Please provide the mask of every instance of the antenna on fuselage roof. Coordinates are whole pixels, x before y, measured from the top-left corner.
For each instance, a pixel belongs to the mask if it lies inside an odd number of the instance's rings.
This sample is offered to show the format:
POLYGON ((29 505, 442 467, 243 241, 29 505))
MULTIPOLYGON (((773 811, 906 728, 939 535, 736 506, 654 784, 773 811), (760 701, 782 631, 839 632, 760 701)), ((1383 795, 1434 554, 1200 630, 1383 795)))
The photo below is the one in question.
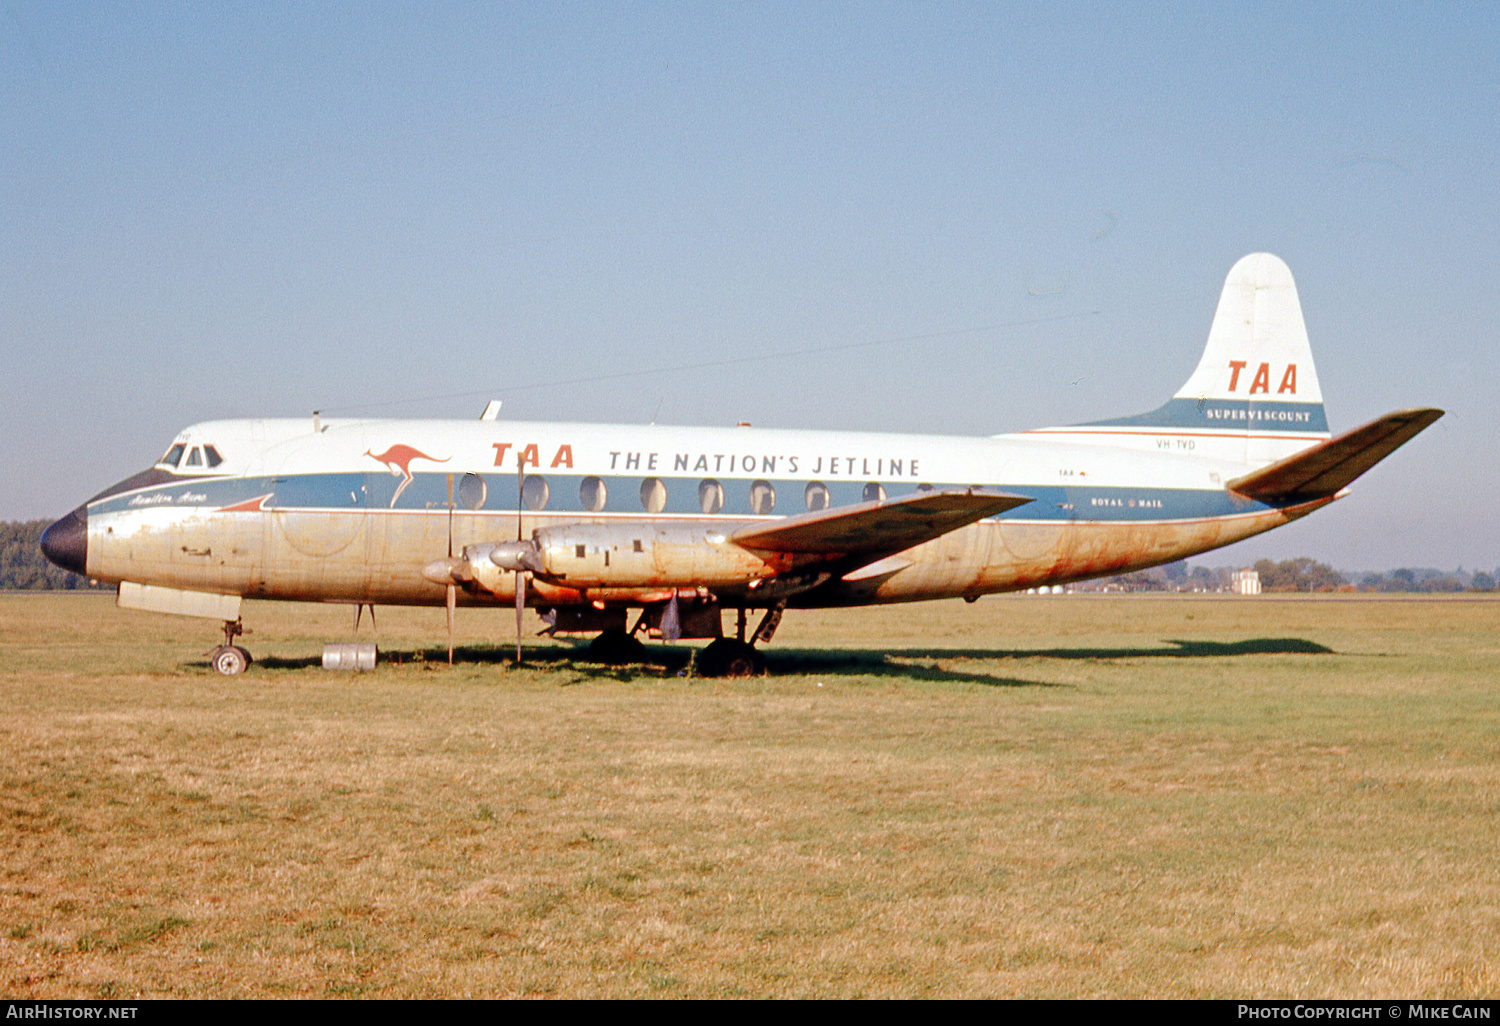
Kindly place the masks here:
POLYGON ((321 433, 320 414, 320 410, 313 410, 313 427, 314 433, 321 433))
POLYGON ((492 399, 487 404, 480 418, 483 421, 496 421, 502 405, 502 401, 497 399, 492 399))

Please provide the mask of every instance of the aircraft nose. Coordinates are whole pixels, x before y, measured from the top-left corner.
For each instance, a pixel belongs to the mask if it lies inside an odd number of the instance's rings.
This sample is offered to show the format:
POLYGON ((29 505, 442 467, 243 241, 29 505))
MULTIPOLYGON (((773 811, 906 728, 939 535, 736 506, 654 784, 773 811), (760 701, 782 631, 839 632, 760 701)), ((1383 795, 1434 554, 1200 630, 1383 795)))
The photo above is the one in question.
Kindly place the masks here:
POLYGON ((43 533, 40 540, 40 546, 45 557, 57 566, 80 575, 86 575, 87 543, 88 539, 87 518, 87 506, 81 506, 53 523, 43 533))

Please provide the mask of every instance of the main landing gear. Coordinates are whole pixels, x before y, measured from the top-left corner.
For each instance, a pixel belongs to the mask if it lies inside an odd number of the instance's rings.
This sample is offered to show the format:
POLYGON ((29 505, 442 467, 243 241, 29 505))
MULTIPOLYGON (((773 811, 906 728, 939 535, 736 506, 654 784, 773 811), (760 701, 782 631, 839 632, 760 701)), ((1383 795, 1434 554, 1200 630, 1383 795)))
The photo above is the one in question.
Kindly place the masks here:
POLYGON ((765 658, 744 640, 720 638, 713 641, 696 656, 696 670, 698 675, 706 677, 741 677, 759 676, 765 672, 765 658))
POLYGON ((242 647, 233 644, 234 638, 245 633, 241 621, 225 621, 223 626, 224 644, 213 649, 209 654, 210 664, 219 674, 233 676, 244 672, 253 661, 249 652, 242 647))
POLYGON ((755 642, 768 643, 780 623, 785 608, 784 603, 770 607, 747 642, 746 637, 747 613, 744 608, 738 608, 736 638, 721 637, 713 641, 696 656, 696 670, 699 676, 738 678, 763 675, 766 671, 765 657, 753 647, 755 642))
POLYGON ((611 626, 597 634, 588 646, 589 661, 614 665, 646 662, 648 658, 647 649, 635 636, 645 628, 654 636, 659 630, 664 640, 675 641, 682 637, 712 639, 706 647, 697 652, 694 669, 697 676, 708 678, 760 676, 766 672, 766 658, 753 646, 770 641, 782 617, 785 605, 779 604, 768 609, 752 635, 747 639, 747 610, 738 608, 736 638, 722 636, 718 606, 691 612, 670 626, 657 627, 668 618, 666 609, 645 609, 632 630, 611 626))

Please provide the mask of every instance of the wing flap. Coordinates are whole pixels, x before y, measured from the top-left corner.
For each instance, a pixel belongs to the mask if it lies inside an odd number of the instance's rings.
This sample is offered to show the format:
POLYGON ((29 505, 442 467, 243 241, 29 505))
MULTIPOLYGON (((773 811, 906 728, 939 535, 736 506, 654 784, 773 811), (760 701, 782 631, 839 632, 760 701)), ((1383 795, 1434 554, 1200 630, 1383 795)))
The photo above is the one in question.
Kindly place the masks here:
POLYGON ((753 524, 734 533, 730 540, 745 548, 773 552, 820 555, 833 558, 858 555, 876 558, 915 546, 962 527, 1032 501, 1030 497, 972 488, 926 491, 903 497, 798 515, 768 524, 753 524))
POLYGON ((1444 411, 1431 408, 1414 408, 1395 412, 1229 482, 1229 490, 1263 501, 1306 500, 1334 495, 1442 416, 1444 411))

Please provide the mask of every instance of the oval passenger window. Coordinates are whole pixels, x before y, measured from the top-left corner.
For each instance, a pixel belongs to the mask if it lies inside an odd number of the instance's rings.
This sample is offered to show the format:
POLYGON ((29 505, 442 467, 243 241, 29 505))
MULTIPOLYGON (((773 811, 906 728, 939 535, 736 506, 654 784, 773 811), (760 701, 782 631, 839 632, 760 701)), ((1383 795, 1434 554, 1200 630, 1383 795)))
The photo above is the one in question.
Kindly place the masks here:
POLYGON ((466 473, 461 480, 458 491, 458 497, 461 504, 467 509, 473 511, 483 507, 487 498, 487 485, 482 476, 472 473, 466 473))
POLYGON ((590 512, 599 512, 604 509, 607 499, 607 489, 605 484, 598 476, 589 476, 584 478, 580 485, 579 495, 581 503, 584 509, 590 512))
POLYGON ((698 495, 701 511, 706 514, 714 514, 719 512, 724 504, 724 488, 716 479, 706 479, 699 484, 698 495))
POLYGON ((654 477, 645 479, 642 483, 640 493, 641 502, 644 509, 651 513, 659 513, 663 511, 667 502, 667 488, 662 480, 654 477))
POLYGON ((771 513, 775 506, 775 492, 773 487, 767 480, 755 480, 750 487, 750 499, 752 510, 756 515, 766 515, 771 513))
POLYGON ((538 474, 525 477, 522 489, 522 497, 526 507, 533 511, 539 511, 545 509, 550 497, 550 489, 545 479, 538 474))
POLYGON ((826 510, 830 504, 830 494, 828 488, 822 482, 812 480, 805 488, 805 503, 808 511, 815 512, 826 510))

